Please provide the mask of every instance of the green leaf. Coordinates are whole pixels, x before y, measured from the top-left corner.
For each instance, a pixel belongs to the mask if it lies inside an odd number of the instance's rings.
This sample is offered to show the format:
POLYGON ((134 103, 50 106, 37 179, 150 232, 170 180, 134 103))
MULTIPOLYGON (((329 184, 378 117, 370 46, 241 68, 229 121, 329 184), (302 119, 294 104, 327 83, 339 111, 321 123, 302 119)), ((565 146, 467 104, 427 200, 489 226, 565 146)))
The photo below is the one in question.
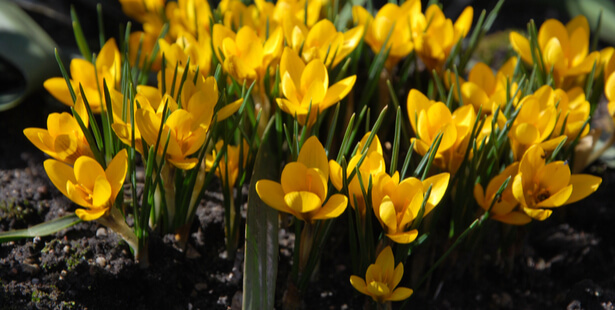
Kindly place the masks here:
POLYGON ((278 143, 275 139, 276 135, 271 133, 275 130, 273 117, 269 122, 264 132, 261 145, 255 159, 254 170, 249 190, 246 226, 244 271, 243 294, 243 302, 242 309, 250 310, 255 309, 273 309, 275 302, 275 288, 278 266, 278 211, 266 205, 259 197, 256 191, 256 181, 263 179, 279 179, 279 165, 271 163, 279 163, 280 159, 276 158, 278 153, 275 149, 278 143))
POLYGON ((16 240, 24 238, 29 238, 39 236, 47 236, 74 225, 83 221, 74 214, 71 214, 66 216, 36 225, 30 227, 25 229, 14 230, 0 233, 0 243, 16 240))

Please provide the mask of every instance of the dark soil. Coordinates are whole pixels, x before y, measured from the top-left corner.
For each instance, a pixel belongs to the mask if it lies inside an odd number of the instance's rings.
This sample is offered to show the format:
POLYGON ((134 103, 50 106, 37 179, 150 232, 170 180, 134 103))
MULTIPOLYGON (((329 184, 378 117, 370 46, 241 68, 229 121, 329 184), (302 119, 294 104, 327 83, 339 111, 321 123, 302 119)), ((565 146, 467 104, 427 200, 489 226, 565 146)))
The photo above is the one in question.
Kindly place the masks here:
MULTIPOLYGON (((243 254, 241 249, 235 258, 228 259, 224 250, 223 211, 219 186, 213 183, 197 212, 197 219, 191 229, 187 250, 181 251, 172 236, 153 235, 150 242, 150 268, 142 269, 133 262, 128 246, 112 232, 94 222, 84 222, 51 236, 21 240, 0 245, 0 309, 241 309, 243 254)), ((615 242, 613 192, 615 188, 615 172, 598 163, 587 172, 604 177, 600 189, 589 198, 574 205, 558 209, 550 219, 517 229, 511 229, 494 222, 488 222, 479 235, 474 236, 449 258, 424 286, 417 288, 406 308, 430 309, 615 309, 615 242)), ((15 109, 0 114, 0 231, 23 228, 73 212, 76 207, 51 184, 42 167, 46 156, 27 141, 22 132, 26 127, 45 127, 47 114, 67 109, 42 92, 35 95, 15 109)), ((350 264, 345 218, 341 217, 326 247, 316 278, 305 293, 305 309, 362 309, 366 301, 349 284, 350 264)), ((289 271, 294 234, 289 228, 280 231, 280 262, 275 300, 281 301, 289 271)), ((444 249, 428 245, 414 256, 405 269, 407 274, 402 283, 421 277, 444 249)), ((54 38, 62 45, 72 41, 69 25, 45 21, 45 17, 31 12, 53 33, 65 33, 54 38)), ((91 1, 80 1, 82 8, 92 11, 91 1)), ((65 1, 57 1, 58 11, 65 10, 65 1)))

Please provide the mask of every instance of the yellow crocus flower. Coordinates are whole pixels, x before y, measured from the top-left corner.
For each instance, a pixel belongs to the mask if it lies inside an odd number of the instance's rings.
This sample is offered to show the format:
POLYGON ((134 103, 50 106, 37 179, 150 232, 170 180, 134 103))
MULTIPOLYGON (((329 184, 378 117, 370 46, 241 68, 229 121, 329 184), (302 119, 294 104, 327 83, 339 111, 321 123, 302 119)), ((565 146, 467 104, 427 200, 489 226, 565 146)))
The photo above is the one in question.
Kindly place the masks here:
MULTIPOLYGON (((210 37, 210 24, 213 17, 209 3, 207 0, 179 0, 176 2, 168 2, 165 12, 169 25, 169 34, 171 38, 179 38, 187 33, 200 42, 205 37, 210 37)), ((209 49, 209 45, 205 45, 208 49, 209 49)))
POLYGON ((201 148, 206 138, 206 129, 201 126, 192 114, 185 110, 179 109, 171 113, 164 123, 165 124, 161 124, 161 120, 152 110, 146 109, 141 109, 136 112, 135 118, 142 136, 148 145, 155 146, 158 136, 159 128, 163 126, 157 153, 161 155, 167 143, 166 157, 169 162, 180 169, 186 170, 191 169, 197 165, 198 158, 188 158, 188 156, 193 154, 201 148))
POLYGON ((530 148, 523 156, 519 165, 519 172, 514 178, 512 186, 512 192, 514 196, 520 203, 523 211, 530 217, 537 220, 544 220, 550 216, 553 208, 572 203, 580 200, 595 192, 601 183, 602 179, 595 176, 584 174, 577 174, 571 175, 569 166, 564 161, 556 161, 546 164, 545 160, 546 156, 545 151, 538 144, 530 148))
POLYGON ((418 90, 412 89, 408 96, 407 107, 411 125, 418 138, 412 138, 411 141, 415 141, 415 150, 421 155, 425 155, 431 145, 435 140, 438 134, 442 133, 443 136, 434 159, 434 164, 444 170, 454 174, 460 166, 466 151, 469 141, 473 125, 476 118, 476 114, 472 105, 466 105, 459 108, 452 113, 444 103, 430 100, 418 90))
POLYGON ((415 240, 418 235, 417 229, 408 230, 420 211, 425 194, 431 185, 432 190, 425 206, 424 216, 430 213, 436 205, 440 202, 446 191, 450 177, 450 173, 443 173, 433 176, 422 181, 413 177, 407 178, 399 183, 399 175, 396 171, 392 177, 383 172, 374 178, 374 184, 372 192, 372 201, 374 213, 382 226, 387 237, 397 243, 407 244, 415 240))
POLYGON ((318 114, 344 98, 350 91, 354 85, 356 79, 355 75, 346 78, 329 87, 329 78, 327 69, 323 63, 315 58, 306 65, 296 52, 286 46, 280 64, 281 86, 282 93, 285 98, 276 99, 279 107, 285 112, 292 115, 302 125, 312 126, 316 122, 318 114), (309 121, 307 118, 308 111, 310 111, 309 121))
POLYGON ((528 148, 533 145, 540 144, 542 148, 549 151, 555 149, 565 137, 554 131, 557 119, 557 111, 556 107, 545 102, 540 101, 538 96, 530 95, 523 98, 520 103, 521 107, 516 119, 509 133, 511 147, 514 159, 520 159, 528 148), (552 134, 555 137, 551 138, 552 134))
POLYGON ((375 264, 370 264, 366 272, 365 279, 354 275, 350 276, 350 283, 355 289, 361 293, 369 296, 375 301, 379 303, 384 303, 388 301, 400 301, 409 298, 412 294, 414 290, 404 287, 397 287, 403 276, 404 268, 401 262, 395 267, 395 259, 391 247, 388 246, 377 256, 375 264))
MULTIPOLYGON (((497 107, 503 108, 507 103, 507 85, 510 85, 510 96, 514 95, 518 87, 516 82, 512 82, 512 71, 509 75, 505 72, 516 63, 516 58, 512 57, 494 76, 492 69, 484 63, 480 62, 475 65, 470 71, 467 81, 463 81, 460 77, 460 89, 463 101, 463 104, 469 104, 473 105, 476 112, 482 106, 482 113, 489 115, 494 112, 497 107)), ((518 103, 519 95, 514 99, 513 104, 518 103)), ((458 96, 456 89, 453 89, 455 96, 458 96)), ((456 81, 452 79, 453 84, 456 81)))
POLYGON ((475 184, 474 191, 474 196, 477 203, 481 208, 487 211, 491 206, 490 214, 490 218, 505 223, 515 225, 523 225, 530 222, 531 218, 518 208, 519 204, 512 192, 512 188, 513 180, 517 173, 519 166, 519 162, 515 162, 505 168, 501 173, 491 179, 488 184, 485 191, 480 183, 475 184), (505 181, 509 176, 511 178, 507 186, 502 192, 500 197, 497 201, 493 202, 496 194, 505 181), (492 202, 493 206, 491 207, 492 202))
MULTIPOLYGON (((239 171, 240 153, 240 147, 238 146, 226 145, 226 153, 220 160, 217 168, 215 172, 218 177, 222 180, 223 187, 230 188, 234 186, 238 176, 239 171)), ((223 140, 219 140, 212 151, 212 153, 207 155, 205 160, 206 170, 211 170, 218 153, 219 153, 223 146, 224 142, 223 140)), ((249 145, 246 140, 243 140, 243 158, 241 159, 244 167, 245 167, 250 149, 249 145)))
POLYGON ((413 34, 414 49, 423 62, 430 71, 434 69, 440 71, 444 63, 455 45, 466 36, 470 29, 472 24, 473 14, 473 8, 469 6, 465 8, 454 24, 451 19, 446 18, 444 14, 438 5, 433 4, 426 9, 425 14, 417 14, 414 19, 413 34))
POLYGON ((374 53, 379 53, 383 47, 386 40, 387 44, 385 49, 390 49, 386 63, 386 67, 390 70, 403 58, 413 51, 414 47, 412 36, 412 26, 415 22, 416 17, 421 15, 421 3, 417 0, 411 0, 405 2, 400 6, 390 3, 385 4, 374 17, 362 6, 354 6, 352 10, 354 20, 356 24, 365 26, 365 41, 371 48, 374 53))
MULTIPOLYGON (((104 93, 103 90, 103 80, 109 89, 114 89, 119 82, 121 77, 120 63, 120 54, 114 39, 110 38, 104 45, 97 56, 95 65, 83 59, 72 59, 70 65, 71 84, 76 96, 81 97, 79 85, 83 87, 84 93, 92 111, 99 114, 102 110, 104 93)), ((64 77, 55 77, 46 80, 43 85, 50 94, 63 103, 73 107, 74 103, 64 77)))
POLYGON ((324 220, 338 217, 346 208, 348 200, 344 195, 334 194, 327 200, 329 173, 329 167, 325 150, 317 138, 313 136, 304 143, 300 151, 297 161, 289 163, 283 169, 280 183, 268 180, 259 180, 256 185, 256 190, 260 198, 269 206, 281 212, 290 213, 300 220, 311 223, 317 220, 324 220))
POLYGON ((253 28, 247 26, 241 27, 237 33, 233 32, 230 28, 220 24, 215 24, 213 28, 212 40, 215 54, 223 65, 224 70, 241 83, 244 81, 250 82, 264 78, 266 72, 269 68, 270 63, 279 57, 282 52, 283 42, 283 36, 282 29, 279 27, 270 30, 269 36, 267 40, 262 39, 253 28))
MULTIPOLYGON (((157 152, 161 156, 169 136, 166 156, 168 161, 178 168, 186 170, 196 166, 198 159, 189 157, 201 148, 205 140, 213 119, 215 105, 217 100, 212 100, 213 93, 206 88, 193 94, 180 110, 178 105, 172 97, 165 95, 157 107, 144 105, 135 112, 135 122, 142 137, 150 147, 154 147, 158 138, 159 130, 163 125, 157 152), (171 112, 166 121, 162 124, 162 112, 165 102, 171 112)), ((240 107, 242 100, 240 99, 220 109, 217 115, 217 121, 221 121, 233 114, 240 107)), ((209 78, 205 81, 212 81, 215 85, 215 80, 209 78)))
MULTIPOLYGON (((187 32, 185 32, 178 36, 176 42, 170 44, 163 39, 159 39, 159 43, 161 54, 166 58, 167 70, 166 75, 171 75, 176 65, 185 69, 189 58, 190 62, 190 70, 195 72, 198 66, 200 75, 208 76, 210 71, 212 56, 211 47, 211 39, 208 33, 203 33, 197 42, 194 36, 187 32)), ((177 79, 177 80, 181 80, 181 74, 177 79)))
POLYGON ((585 96, 584 90, 579 87, 574 87, 567 91, 560 89, 554 89, 546 85, 535 91, 533 95, 537 97, 540 103, 548 105, 555 106, 558 112, 559 116, 552 136, 556 136, 562 134, 568 137, 567 143, 571 142, 580 135, 581 139, 589 133, 589 126, 587 126, 581 131, 590 114, 590 105, 585 96))
MULTIPOLYGON (((364 160, 358 168, 362 182, 366 190, 369 183, 369 177, 373 179, 378 175, 386 172, 386 168, 381 144, 377 134, 366 151, 367 154, 364 160)), ((359 173, 355 173, 352 179, 348 179, 348 195, 350 200, 351 206, 359 211, 361 215, 365 215, 366 211, 366 207, 364 198, 359 179, 359 173)), ((333 160, 329 160, 329 168, 331 172, 331 181, 337 190, 341 190, 343 186, 343 174, 342 167, 333 160)), ((357 148, 359 152, 352 157, 348 163, 347 168, 347 179, 355 171, 362 155, 360 151, 366 143, 370 133, 368 131, 358 144, 357 148)))
POLYGON ((44 162, 44 168, 53 184, 67 197, 72 201, 85 208, 79 208, 75 212, 78 217, 85 221, 95 220, 109 213, 113 205, 118 194, 122 188, 125 178, 128 164, 127 159, 127 152, 124 148, 112 160, 105 169, 95 160, 87 156, 82 156, 77 159, 72 167, 53 159, 49 159, 44 162))
POLYGON ((308 31, 306 26, 301 22, 289 16, 284 20, 283 27, 285 38, 291 48, 297 52, 301 51, 301 58, 307 63, 314 59, 319 59, 328 67, 334 68, 354 50, 360 41, 363 35, 364 27, 360 25, 345 32, 338 32, 332 22, 326 19, 321 20, 317 23, 308 31))
MULTIPOLYGON (((592 70, 594 63, 600 61, 600 53, 596 51, 589 54, 589 39, 590 31, 588 22, 585 16, 579 15, 569 22, 564 26, 560 21, 554 19, 550 19, 544 22, 539 29, 537 41, 542 55, 542 62, 546 68, 544 68, 548 73, 552 68, 556 87, 569 88, 577 77, 587 74, 592 70)), ((524 62, 528 64, 533 65, 532 53, 528 39, 518 33, 513 31, 509 36, 510 41, 513 48, 521 57, 524 62)))
MULTIPOLYGON (((77 121, 73 115, 64 111, 63 113, 52 113, 48 115, 47 122, 47 129, 35 128, 26 128, 23 132, 30 142, 34 144, 39 149, 54 158, 70 165, 74 164, 75 160, 81 156, 88 156, 93 157, 92 152, 83 132, 77 121)), ((88 113, 82 100, 78 100, 75 106, 75 110, 83 121, 85 126, 89 125, 88 113)))

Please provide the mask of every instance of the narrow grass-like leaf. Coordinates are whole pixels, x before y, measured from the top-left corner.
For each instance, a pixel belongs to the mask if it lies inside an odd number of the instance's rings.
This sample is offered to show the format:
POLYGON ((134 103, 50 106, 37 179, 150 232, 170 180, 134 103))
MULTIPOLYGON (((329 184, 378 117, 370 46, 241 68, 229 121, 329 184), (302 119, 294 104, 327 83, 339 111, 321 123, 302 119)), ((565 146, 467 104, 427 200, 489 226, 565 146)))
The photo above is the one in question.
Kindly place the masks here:
POLYGON ((87 61, 92 62, 92 54, 86 39, 83 33, 74 5, 71 5, 70 12, 73 30, 77 45, 82 55, 87 61))
POLYGON ((47 236, 74 225, 81 222, 82 220, 74 214, 70 214, 63 217, 29 227, 29 228, 8 231, 4 232, 0 232, 0 244, 5 242, 17 240, 24 238, 27 238, 47 236))

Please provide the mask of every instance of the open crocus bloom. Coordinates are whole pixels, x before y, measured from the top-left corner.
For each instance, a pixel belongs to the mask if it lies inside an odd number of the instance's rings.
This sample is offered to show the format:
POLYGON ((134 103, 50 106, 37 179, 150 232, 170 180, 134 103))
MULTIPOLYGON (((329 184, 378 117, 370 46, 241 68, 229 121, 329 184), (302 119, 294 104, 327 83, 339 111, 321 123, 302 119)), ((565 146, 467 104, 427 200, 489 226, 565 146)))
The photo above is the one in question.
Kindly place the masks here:
MULTIPOLYGON (((352 173, 358 170, 351 179, 348 180, 348 193, 350 200, 351 206, 358 209, 361 215, 365 215, 366 209, 365 200, 361 186, 361 182, 366 186, 368 185, 370 176, 373 179, 378 175, 386 172, 386 168, 381 144, 377 135, 375 135, 371 143, 365 152, 367 153, 362 163, 358 165, 362 155, 361 151, 367 142, 370 132, 367 132, 358 144, 357 149, 360 151, 352 157, 348 163, 346 171, 348 179, 352 173)), ((331 172, 331 181, 337 190, 341 190, 343 186, 343 168, 336 162, 330 159, 329 164, 329 168, 331 172)))
POLYGON ((364 27, 360 25, 345 32, 338 32, 334 25, 331 21, 324 19, 315 24, 309 31, 303 22, 289 15, 283 22, 283 28, 285 37, 292 49, 298 52, 301 51, 301 57, 307 63, 314 59, 320 59, 327 67, 334 68, 355 49, 362 37, 364 27))
POLYGON ((440 71, 446 59, 455 45, 466 36, 471 27, 473 18, 473 8, 468 5, 454 23, 446 17, 438 5, 432 4, 427 9, 424 14, 420 14, 413 27, 413 40, 415 44, 415 50, 428 69, 440 71))
MULTIPOLYGON (((115 89, 115 86, 119 83, 121 75, 120 66, 120 54, 114 39, 110 38, 104 45, 97 56, 95 65, 88 61, 76 58, 72 60, 70 64, 71 84, 76 96, 81 98, 80 84, 93 113, 100 113, 103 108, 103 80, 109 89, 115 89)), ((44 87, 50 94, 63 103, 72 107, 74 103, 64 77, 55 77, 49 79, 44 82, 44 87)))
POLYGON ((291 214, 303 221, 312 223, 317 220, 323 220, 338 217, 345 209, 349 200, 344 195, 334 194, 326 201, 329 175, 326 152, 317 138, 313 136, 306 141, 300 151, 297 162, 291 162, 284 167, 281 178, 281 183, 268 180, 259 180, 256 185, 256 190, 259 196, 266 204, 279 211, 291 214))
POLYGON ((370 296, 373 300, 379 303, 384 303, 388 301, 400 301, 406 299, 412 295, 413 290, 405 287, 397 287, 403 276, 404 268, 401 262, 395 267, 395 261, 391 247, 387 246, 378 256, 375 263, 370 265, 366 272, 365 279, 358 276, 352 275, 350 279, 351 285, 357 290, 363 294, 370 296))
POLYGON ((386 63, 386 67, 390 69, 398 63, 402 58, 407 56, 414 48, 412 36, 412 25, 417 16, 421 15, 421 5, 420 1, 414 0, 404 2, 401 6, 390 3, 385 4, 374 17, 362 6, 354 6, 352 10, 354 20, 356 24, 365 26, 365 40, 369 45, 374 53, 379 53, 383 48, 386 42, 385 50, 390 49, 386 63))
POLYGON ((469 142, 472 129, 476 116, 473 106, 469 105, 465 105, 457 109, 452 113, 444 103, 430 100, 418 90, 412 89, 409 94, 407 103, 408 113, 412 127, 418 138, 411 138, 415 143, 415 150, 422 155, 426 154, 430 146, 436 139, 440 133, 443 135, 433 163, 442 169, 452 173, 456 172, 464 158, 466 149, 469 142))
POLYGON ((528 149, 521 160, 518 173, 514 178, 512 186, 512 192, 514 196, 521 205, 523 211, 530 217, 537 220, 544 220, 550 216, 552 212, 551 208, 557 207, 575 202, 584 198, 596 191, 602 180, 598 177, 584 174, 579 174, 571 175, 569 166, 564 161, 556 161, 546 164, 545 159, 546 155, 544 150, 538 144, 528 149))
MULTIPOLYGON (((596 61, 599 61, 600 53, 596 51, 588 54, 589 48, 589 35, 590 31, 588 21, 583 15, 579 15, 569 22, 564 26, 560 21, 553 19, 549 19, 542 24, 538 32, 538 43, 542 57, 541 63, 545 66, 544 70, 548 72, 553 69, 554 80, 557 87, 567 88, 567 78, 573 79, 581 75, 588 74, 592 69, 596 61)), ((529 41, 519 33, 512 31, 509 37, 513 49, 518 52, 524 62, 528 64, 533 64, 532 52, 529 41)))
POLYGON ((53 159, 49 159, 44 162, 44 168, 52 182, 64 195, 77 204, 85 208, 76 209, 75 213, 78 217, 85 221, 95 220, 105 215, 113 205, 115 200, 123 185, 127 170, 127 152, 124 148, 113 159, 105 169, 95 160, 90 157, 84 156, 79 157, 75 162, 74 167, 69 166, 53 159))
POLYGON ((490 180, 485 191, 480 183, 477 183, 474 188, 474 196, 477 203, 481 208, 487 211, 491 206, 490 215, 491 218, 507 224, 522 225, 529 223, 532 219, 522 211, 517 209, 519 203, 513 195, 512 190, 513 179, 516 175, 518 171, 519 163, 515 162, 507 167, 499 174, 490 180), (500 188, 509 177, 512 177, 507 186, 503 191, 499 199, 494 202, 495 196, 500 188))
POLYGON ((538 96, 534 94, 523 98, 520 103, 521 107, 517 117, 509 133, 511 147, 514 158, 518 160, 531 146, 540 144, 542 148, 548 151, 555 149, 566 137, 557 135, 554 131, 556 125, 557 115, 557 110, 554 105, 550 105, 546 102, 540 101, 538 96), (552 133, 555 137, 552 138, 552 133))
MULTIPOLYGON (((61 113, 50 113, 47 119, 47 129, 35 128, 27 128, 23 131, 25 136, 38 148, 50 156, 61 161, 71 165, 81 156, 88 156, 93 157, 90 147, 81 128, 74 116, 66 112, 61 113)), ((75 112, 79 115, 86 126, 88 125, 88 115, 82 100, 79 99, 75 106, 75 112)))
POLYGON ((283 35, 281 26, 271 30, 267 40, 261 39, 255 30, 247 26, 242 27, 237 33, 226 27, 220 24, 215 24, 213 28, 212 41, 215 54, 223 65, 223 69, 242 84, 244 80, 249 82, 263 78, 272 60, 280 56, 283 44, 283 35))
POLYGON ((285 98, 280 98, 276 99, 279 107, 285 112, 291 114, 302 125, 312 126, 316 121, 318 115, 331 106, 344 98, 350 91, 354 85, 356 79, 355 75, 346 78, 329 87, 329 78, 327 69, 323 63, 317 59, 312 60, 306 65, 296 52, 289 48, 285 48, 282 57, 280 66, 281 84, 281 88, 285 98), (309 120, 307 118, 308 112, 310 113, 309 120))
POLYGON ((372 193, 372 202, 375 214, 381 224, 386 235, 395 242, 406 244, 414 241, 418 234, 416 229, 410 230, 410 226, 417 217, 421 209, 424 197, 430 186, 432 187, 430 195, 426 203, 423 216, 427 215, 440 201, 445 194, 450 177, 450 173, 442 173, 431 177, 421 182, 418 178, 411 177, 399 182, 399 174, 396 172, 392 177, 385 173, 382 173, 375 177, 372 193))

